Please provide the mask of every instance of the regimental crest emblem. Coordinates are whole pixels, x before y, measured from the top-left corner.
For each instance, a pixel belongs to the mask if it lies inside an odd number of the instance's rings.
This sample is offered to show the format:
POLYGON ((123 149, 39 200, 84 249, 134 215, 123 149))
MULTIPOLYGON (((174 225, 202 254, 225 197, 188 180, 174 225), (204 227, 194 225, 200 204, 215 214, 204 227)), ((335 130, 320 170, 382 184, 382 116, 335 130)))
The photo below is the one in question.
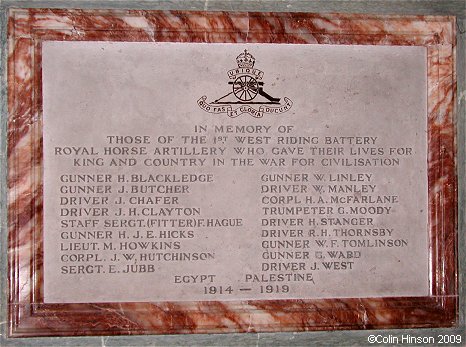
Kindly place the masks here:
POLYGON ((218 114, 226 113, 229 117, 234 118, 246 113, 256 118, 261 118, 266 114, 281 114, 287 112, 293 105, 292 101, 286 97, 282 98, 273 97, 264 90, 264 81, 263 83, 264 72, 254 67, 255 63, 255 57, 245 49, 245 50, 236 57, 237 68, 232 69, 227 71, 229 90, 226 94, 209 103, 205 95, 200 98, 197 102, 200 108, 209 113, 218 114))

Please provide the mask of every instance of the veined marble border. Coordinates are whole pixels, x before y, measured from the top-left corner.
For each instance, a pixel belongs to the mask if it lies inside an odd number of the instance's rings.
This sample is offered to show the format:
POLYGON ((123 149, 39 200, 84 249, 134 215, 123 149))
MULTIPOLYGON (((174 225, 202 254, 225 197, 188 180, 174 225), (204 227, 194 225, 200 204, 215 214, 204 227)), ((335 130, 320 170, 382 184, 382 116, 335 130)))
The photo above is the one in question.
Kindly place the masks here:
POLYGON ((244 332, 431 327, 452 327, 457 319, 457 199, 455 109, 456 80, 455 71, 455 21, 453 17, 431 16, 391 16, 336 14, 201 12, 173 11, 12 9, 9 16, 8 31, 9 54, 8 59, 8 154, 9 302, 9 334, 16 337, 37 336, 105 335, 244 332), (431 293, 428 297, 253 301, 231 302, 76 304, 43 304, 42 231, 42 105, 41 82, 41 45, 44 40, 92 41, 179 42, 228 42, 384 45, 414 45, 427 47, 428 85, 428 154, 430 263, 431 293))

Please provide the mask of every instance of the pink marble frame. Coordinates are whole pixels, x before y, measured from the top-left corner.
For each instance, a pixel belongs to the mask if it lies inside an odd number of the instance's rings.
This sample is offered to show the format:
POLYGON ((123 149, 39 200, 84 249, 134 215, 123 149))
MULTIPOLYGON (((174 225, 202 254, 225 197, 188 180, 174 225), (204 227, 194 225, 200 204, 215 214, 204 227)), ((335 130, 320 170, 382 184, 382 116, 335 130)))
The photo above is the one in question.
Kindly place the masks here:
POLYGON ((8 31, 9 54, 8 61, 8 116, 9 262, 9 335, 15 337, 44 336, 248 332, 425 327, 450 327, 457 323, 457 198, 455 108, 456 81, 455 76, 455 21, 453 17, 431 16, 384 16, 337 14, 281 13, 248 13, 117 10, 82 10, 12 9, 9 16, 8 31), (223 302, 178 302, 79 304, 43 304, 43 252, 42 237, 43 229, 41 47, 42 42, 47 40, 102 41, 250 42, 316 44, 403 45, 426 46, 428 54, 428 155, 430 261, 431 295, 424 297, 405 297, 223 302))

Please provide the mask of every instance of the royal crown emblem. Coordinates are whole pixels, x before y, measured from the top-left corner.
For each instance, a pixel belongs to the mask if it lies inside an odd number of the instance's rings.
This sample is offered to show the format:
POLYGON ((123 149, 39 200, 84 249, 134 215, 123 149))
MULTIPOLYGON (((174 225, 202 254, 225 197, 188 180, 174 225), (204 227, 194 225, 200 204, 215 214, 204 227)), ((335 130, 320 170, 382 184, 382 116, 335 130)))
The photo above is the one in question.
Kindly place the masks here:
POLYGON ((245 49, 243 53, 239 54, 236 59, 238 67, 243 68, 252 68, 254 67, 255 59, 250 53, 248 53, 246 49, 245 49))
POLYGON ((274 97, 264 91, 264 84, 263 80, 264 72, 254 67, 256 60, 246 49, 236 57, 237 68, 232 69, 227 71, 228 80, 228 85, 231 86, 229 92, 209 103, 207 101, 207 96, 202 96, 197 102, 200 108, 209 113, 219 114, 224 113, 233 118, 240 116, 242 114, 247 113, 256 118, 261 118, 266 114, 280 114, 286 112, 292 107, 292 103, 290 99, 285 96, 281 104, 281 98, 274 97), (242 105, 235 108, 233 105, 242 105), (257 108, 252 105, 261 105, 257 108))

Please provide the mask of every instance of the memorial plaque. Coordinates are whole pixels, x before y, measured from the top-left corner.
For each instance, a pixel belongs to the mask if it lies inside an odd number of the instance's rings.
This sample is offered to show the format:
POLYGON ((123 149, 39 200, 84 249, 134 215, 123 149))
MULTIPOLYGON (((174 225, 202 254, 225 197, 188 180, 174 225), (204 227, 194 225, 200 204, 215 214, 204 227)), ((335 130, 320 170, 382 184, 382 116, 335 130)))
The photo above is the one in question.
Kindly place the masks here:
POLYGON ((454 115, 454 21, 448 17, 372 17, 346 15, 109 11, 81 11, 13 10, 10 16, 9 98, 10 266, 10 311, 12 336, 322 330, 331 329, 452 326, 456 320, 456 193, 454 115))
POLYGON ((47 42, 43 44, 44 194, 44 302, 90 302, 208 300, 405 296, 428 295, 427 183, 426 51, 424 47, 339 46, 250 44, 47 42))

